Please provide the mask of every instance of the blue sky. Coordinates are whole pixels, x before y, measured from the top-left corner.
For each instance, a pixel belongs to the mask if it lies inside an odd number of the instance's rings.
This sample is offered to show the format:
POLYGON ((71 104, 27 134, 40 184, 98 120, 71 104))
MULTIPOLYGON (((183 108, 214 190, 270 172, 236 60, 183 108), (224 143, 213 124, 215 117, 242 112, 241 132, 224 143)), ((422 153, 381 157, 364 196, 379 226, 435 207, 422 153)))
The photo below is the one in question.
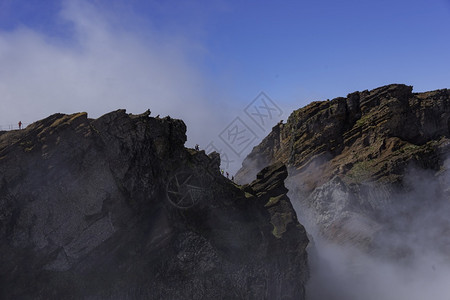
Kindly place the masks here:
MULTIPOLYGON (((189 126, 189 146, 198 143, 204 146, 215 139, 220 144, 219 134, 235 117, 239 117, 253 129, 243 110, 262 90, 283 110, 285 120, 290 112, 313 101, 343 96, 356 90, 370 89, 390 83, 402 83, 413 85, 416 92, 450 87, 450 0, 406 1, 184 1, 76 1, 0 0, 0 125, 16 123, 18 119, 29 123, 55 112, 87 111, 93 118, 116 108, 126 108, 129 112, 138 113, 148 108, 158 114, 183 118, 189 126)), ((254 129, 259 141, 270 129, 269 123, 267 130, 254 129)), ((235 170, 243 157, 235 157, 235 170)), ((223 143, 219 148, 229 151, 223 143)))

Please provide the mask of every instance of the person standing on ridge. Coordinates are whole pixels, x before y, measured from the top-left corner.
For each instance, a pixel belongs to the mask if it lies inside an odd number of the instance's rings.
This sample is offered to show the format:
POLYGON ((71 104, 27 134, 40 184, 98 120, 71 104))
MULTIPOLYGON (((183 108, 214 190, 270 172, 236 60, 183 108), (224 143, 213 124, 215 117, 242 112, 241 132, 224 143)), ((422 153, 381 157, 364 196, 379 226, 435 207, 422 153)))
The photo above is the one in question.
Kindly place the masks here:
POLYGON ((18 124, 19 128, 20 130, 22 126, 22 122, 20 120, 18 124))

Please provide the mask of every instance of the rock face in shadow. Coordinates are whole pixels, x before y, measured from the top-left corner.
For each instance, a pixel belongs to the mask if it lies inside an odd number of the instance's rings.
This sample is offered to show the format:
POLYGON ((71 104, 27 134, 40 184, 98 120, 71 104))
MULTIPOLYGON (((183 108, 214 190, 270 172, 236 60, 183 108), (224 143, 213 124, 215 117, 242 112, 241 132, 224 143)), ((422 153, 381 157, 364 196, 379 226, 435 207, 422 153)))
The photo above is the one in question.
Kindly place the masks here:
POLYGON ((394 207, 409 207, 410 211, 402 210, 404 218, 420 206, 432 206, 435 198, 450 202, 448 190, 449 179, 446 160, 450 151, 450 91, 446 89, 414 94, 411 86, 392 84, 369 91, 356 92, 333 100, 314 102, 293 112, 285 124, 280 123, 273 128, 271 133, 253 150, 243 162, 243 166, 236 176, 236 180, 241 183, 248 182, 262 166, 279 162, 288 165, 289 175, 286 184, 291 191, 291 199, 300 206, 300 210, 313 213, 303 216, 302 222, 309 220, 317 225, 322 235, 339 243, 358 243, 361 247, 369 249, 382 230, 390 228, 388 224, 394 217, 394 207), (417 179, 411 180, 411 170, 427 170, 427 178, 432 178, 427 188, 429 194, 416 197, 417 183, 425 180, 417 179), (415 197, 404 195, 408 192, 414 192, 415 197))
POLYGON ((69 115, 56 114, 18 131, 0 132, 0 275, 0 299, 77 299, 81 298, 98 299, 304 299, 304 285, 308 277, 306 248, 308 241, 304 228, 298 222, 284 186, 287 170, 283 164, 276 164, 261 171, 253 183, 241 187, 220 175, 218 154, 207 156, 204 152, 184 148, 186 127, 182 121, 169 118, 151 118, 149 112, 139 115, 131 115, 120 109, 92 121, 85 113, 69 115))

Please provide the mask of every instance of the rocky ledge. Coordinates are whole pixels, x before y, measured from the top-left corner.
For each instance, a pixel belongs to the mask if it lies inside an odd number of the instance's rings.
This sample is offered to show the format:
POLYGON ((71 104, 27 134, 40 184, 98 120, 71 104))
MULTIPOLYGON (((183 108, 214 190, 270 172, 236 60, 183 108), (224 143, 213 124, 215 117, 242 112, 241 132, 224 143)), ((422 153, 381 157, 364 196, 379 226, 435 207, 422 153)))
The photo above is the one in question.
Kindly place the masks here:
POLYGON ((445 89, 421 93, 413 93, 411 86, 392 84, 369 91, 355 92, 347 96, 325 101, 317 101, 293 112, 288 119, 286 124, 278 123, 267 137, 257 146, 252 151, 244 161, 243 166, 236 176, 238 182, 246 182, 253 178, 257 169, 278 161, 285 163, 292 169, 291 175, 305 174, 309 173, 305 181, 304 190, 308 192, 337 175, 344 178, 346 182, 359 183, 365 181, 377 181, 383 183, 397 183, 401 181, 403 172, 407 166, 413 163, 420 167, 438 169, 442 162, 440 154, 447 152, 449 148, 450 126, 450 90, 445 89))
MULTIPOLYGON (((328 239, 336 242, 358 244, 368 251, 378 244, 375 239, 384 236, 400 223, 410 227, 412 216, 416 216, 419 209, 433 212, 439 201, 450 203, 449 183, 450 147, 450 90, 446 89, 414 94, 411 86, 393 84, 367 91, 357 92, 331 100, 314 102, 293 112, 285 124, 280 123, 274 127, 269 135, 248 155, 236 177, 239 182, 244 183, 249 181, 261 167, 278 162, 288 165, 289 175, 286 184, 291 191, 290 195, 298 209, 302 222, 311 223, 328 239)), ((440 228, 450 229, 450 222, 444 220, 440 228)), ((441 249, 448 249, 448 245, 442 245, 441 249)))
POLYGON ((299 222, 287 196, 284 182, 288 169, 281 163, 262 169, 252 184, 239 186, 219 174, 219 155, 184 148, 186 127, 182 121, 169 118, 152 118, 149 111, 141 115, 131 115, 120 109, 94 120, 83 113, 70 115, 56 114, 18 131, 0 132, 0 275, 0 298, 5 299, 216 299, 304 299, 304 285, 308 277, 306 246, 308 241, 304 228, 299 222))

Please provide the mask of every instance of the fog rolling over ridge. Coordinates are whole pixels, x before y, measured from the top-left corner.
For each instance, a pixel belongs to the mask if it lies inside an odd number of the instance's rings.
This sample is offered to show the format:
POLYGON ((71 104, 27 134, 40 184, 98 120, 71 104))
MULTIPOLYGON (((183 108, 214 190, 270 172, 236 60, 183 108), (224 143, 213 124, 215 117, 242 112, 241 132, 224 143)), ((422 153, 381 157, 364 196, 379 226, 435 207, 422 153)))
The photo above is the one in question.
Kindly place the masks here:
POLYGON ((0 291, 1 299, 41 298, 148 299, 328 299, 345 300, 368 299, 445 299, 449 295, 450 253, 450 91, 445 89, 415 94, 411 86, 392 84, 374 89, 357 92, 327 101, 316 101, 291 113, 286 123, 279 122, 261 143, 252 150, 233 181, 220 171, 220 154, 186 147, 186 125, 183 121, 167 117, 152 116, 150 110, 138 115, 128 114, 123 108, 91 120, 86 113, 55 114, 34 123, 22 130, 0 131, 0 266, 0 291))
POLYGON ((413 94, 412 87, 394 84, 367 91, 357 92, 329 101, 318 101, 293 112, 286 123, 275 126, 270 134, 246 158, 237 176, 238 181, 244 182, 257 166, 280 161, 288 164, 289 174, 287 181, 289 194, 299 218, 312 238, 308 251, 311 275, 307 288, 307 299, 374 299, 448 299, 450 276, 450 178, 449 174, 450 124, 450 93, 448 89, 413 94))
POLYGON ((359 1, 123 0, 0 0, 0 300, 33 299, 358 300, 450 300, 450 67, 450 0, 422 1, 359 1))
MULTIPOLYGON (((295 193, 289 193, 299 218, 313 238, 314 248, 309 248, 311 275, 307 288, 307 299, 368 299, 372 300, 381 299, 447 299, 450 294, 450 222, 449 218, 450 206, 448 195, 441 192, 450 185, 448 173, 440 178, 420 170, 410 170, 421 176, 409 173, 405 179, 408 183, 408 192, 391 194, 386 210, 378 212, 377 217, 364 216, 360 219, 350 217, 345 226, 349 240, 341 235, 342 240, 331 241, 323 237, 319 232, 318 226, 315 222, 318 212, 299 203, 295 193), (371 246, 354 244, 354 236, 370 233, 374 236, 368 242, 371 246), (445 180, 442 186, 437 187, 437 180, 445 180), (377 232, 371 233, 374 228, 377 232)), ((333 201, 339 201, 337 194, 333 201)))

